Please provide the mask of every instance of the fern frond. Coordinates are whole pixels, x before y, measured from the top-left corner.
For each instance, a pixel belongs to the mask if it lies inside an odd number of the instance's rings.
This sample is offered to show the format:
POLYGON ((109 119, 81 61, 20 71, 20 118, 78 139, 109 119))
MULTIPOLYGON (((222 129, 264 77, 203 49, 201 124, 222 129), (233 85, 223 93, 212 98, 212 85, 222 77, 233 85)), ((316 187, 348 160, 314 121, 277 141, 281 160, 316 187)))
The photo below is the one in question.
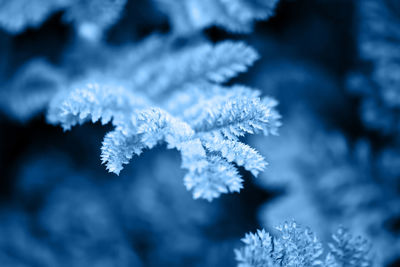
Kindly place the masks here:
POLYGON ((210 82, 221 83, 227 81, 241 73, 246 71, 258 58, 257 52, 252 48, 241 42, 224 41, 216 45, 203 44, 193 47, 187 48, 182 51, 167 54, 163 58, 150 61, 139 69, 132 79, 133 87, 147 91, 150 95, 155 96, 181 88, 186 84, 198 84, 202 82, 210 82))
POLYGON ((322 243, 318 241, 317 236, 307 228, 300 227, 293 221, 289 223, 286 222, 276 228, 277 234, 272 236, 264 230, 257 230, 256 234, 250 233, 245 235, 242 241, 245 245, 241 248, 235 250, 236 258, 239 267, 266 267, 285 266, 289 267, 296 266, 310 266, 333 267, 355 266, 366 267, 372 266, 369 253, 369 245, 365 240, 360 237, 354 239, 341 227, 333 237, 335 244, 330 244, 330 253, 323 260, 323 247, 322 243))
POLYGON ((128 164, 132 158, 134 154, 140 155, 145 147, 143 143, 138 136, 129 137, 125 136, 122 132, 115 130, 106 135, 103 141, 101 149, 101 158, 102 164, 105 164, 108 171, 114 173, 118 175, 123 168, 123 165, 128 164))
POLYGON ((173 117, 163 110, 156 108, 150 108, 139 111, 131 117, 128 121, 122 120, 116 121, 117 126, 115 130, 107 134, 103 142, 102 151, 102 162, 106 165, 108 170, 117 174, 122 170, 122 165, 127 164, 134 154, 140 155, 143 149, 148 148, 150 149, 161 141, 165 141, 169 148, 180 148, 182 143, 190 140, 194 136, 194 131, 185 123, 173 117))
POLYGON ((184 168, 190 171, 191 172, 195 172, 196 170, 200 170, 204 169, 207 165, 208 163, 206 155, 206 151, 202 143, 199 138, 194 138, 194 139, 187 141, 181 143, 178 148, 181 153, 182 159, 182 168, 184 168))
POLYGON ((212 106, 213 102, 210 103, 210 106, 203 107, 203 112, 197 118, 190 123, 196 132, 219 132, 228 139, 235 140, 239 137, 248 134, 252 134, 261 132, 267 135, 267 134, 272 133, 270 126, 275 124, 270 122, 270 116, 271 110, 261 103, 260 99, 256 98, 249 99, 249 98, 244 97, 233 99, 223 100, 219 103, 212 106))
POLYGON ((144 148, 151 148, 161 141, 165 141, 169 148, 175 148, 182 152, 182 166, 188 169, 188 173, 185 177, 184 181, 188 190, 193 190, 193 194, 194 198, 204 198, 210 201, 214 198, 218 197, 221 193, 234 192, 238 192, 242 187, 242 181, 234 166, 222 158, 216 155, 207 155, 200 140, 195 137, 195 132, 191 129, 189 125, 170 115, 161 109, 151 108, 142 111, 132 117, 131 122, 117 126, 116 130, 106 135, 102 149, 102 161, 107 165, 107 169, 118 174, 122 168, 123 164, 127 164, 134 154, 139 155, 144 148))
POLYGON ((94 122, 101 119, 102 123, 113 122, 115 130, 107 134, 103 142, 101 158, 109 171, 118 174, 134 155, 140 155, 143 149, 150 149, 160 143, 165 142, 170 149, 174 148, 181 152, 182 158, 182 167, 188 170, 185 180, 186 187, 192 191, 195 198, 204 198, 211 200, 223 193, 239 191, 242 187, 242 181, 234 166, 230 163, 235 162, 238 166, 242 166, 256 176, 265 168, 266 163, 263 157, 256 151, 250 147, 236 140, 238 136, 259 131, 271 132, 268 125, 271 112, 258 98, 249 99, 245 98, 240 99, 240 94, 258 95, 258 91, 252 92, 244 87, 237 87, 232 93, 225 89, 225 99, 220 88, 216 89, 221 95, 218 99, 224 103, 211 112, 203 108, 207 114, 197 114, 192 120, 187 117, 172 116, 168 111, 158 108, 147 108, 153 104, 121 87, 100 86, 94 84, 72 91, 66 99, 61 95, 62 102, 54 101, 49 112, 49 121, 61 123, 65 130, 73 126, 90 120, 94 122), (193 128, 189 122, 195 121, 195 117, 200 117, 204 121, 208 122, 204 128, 193 128))
POLYGON ((260 91, 243 85, 235 85, 227 87, 216 84, 206 83, 190 84, 186 85, 180 90, 175 91, 165 102, 163 105, 173 114, 175 114, 186 121, 190 121, 194 120, 202 113, 205 106, 213 106, 220 103, 224 100, 239 98, 243 97, 252 98, 256 98, 260 97, 260 91))
POLYGON ((273 238, 263 229, 261 230, 257 230, 256 234, 250 233, 246 234, 244 238, 240 240, 246 245, 242 249, 234 249, 236 261, 238 262, 238 267, 276 267, 281 265, 275 263, 272 255, 274 250, 273 238))
POLYGON ((181 151, 182 159, 182 167, 188 170, 188 172, 184 178, 184 183, 187 189, 193 191, 193 196, 195 199, 200 198, 206 199, 210 201, 218 197, 223 193, 234 192, 239 192, 242 187, 242 179, 233 165, 231 164, 225 159, 214 153, 207 153, 203 143, 199 138, 195 138, 189 141, 183 143, 177 149, 181 151))
POLYGON ((217 152, 229 162, 235 162, 239 166, 243 166, 246 170, 251 172, 254 176, 258 176, 258 174, 264 170, 267 165, 267 163, 263 157, 256 150, 245 144, 241 142, 224 138, 218 134, 209 134, 203 136, 202 139, 207 150, 213 152, 217 152))
POLYGON ((367 240, 361 237, 353 237, 344 227, 339 227, 335 234, 331 235, 334 242, 329 244, 330 252, 327 257, 326 261, 326 265, 329 267, 343 266, 354 267, 367 267, 372 266, 372 261, 370 255, 369 256, 371 247, 367 240))
POLYGON ((237 140, 241 135, 259 133, 276 134, 276 129, 280 124, 280 115, 275 111, 276 102, 268 98, 260 99, 260 92, 244 86, 225 87, 217 84, 226 81, 247 69, 258 57, 255 51, 241 42, 225 42, 215 45, 204 44, 173 51, 163 49, 164 37, 155 37, 130 50, 129 57, 124 61, 115 61, 103 70, 91 73, 81 81, 72 86, 77 89, 61 91, 51 102, 47 118, 52 124, 60 124, 68 131, 72 126, 90 121, 95 122, 99 120, 104 124, 110 122, 115 126, 114 130, 107 134, 103 142, 101 158, 108 171, 118 174, 134 155, 138 155, 145 149, 150 149, 159 144, 165 143, 169 149, 176 149, 181 153, 182 167, 188 170, 185 180, 186 187, 193 192, 194 197, 211 200, 222 193, 237 192, 242 188, 242 180, 232 162, 256 175, 266 167, 265 159, 255 150, 237 140), (108 85, 111 80, 122 86, 108 85), (143 51, 139 56, 134 52, 143 51), (132 74, 131 69, 137 70, 132 74))
MULTIPOLYGON (((224 41, 214 46, 213 49, 206 49, 210 51, 203 51, 203 58, 204 64, 208 64, 207 73, 205 76, 211 81, 218 83, 224 82, 234 77, 239 73, 247 71, 248 67, 252 65, 259 57, 258 53, 252 48, 241 42, 224 41)), ((202 58, 202 52, 198 54, 199 59, 202 58)), ((198 61, 199 67, 202 61, 198 61)))
POLYGON ((113 86, 105 84, 100 85, 96 83, 87 83, 83 82, 84 86, 74 85, 75 89, 71 91, 62 92, 55 98, 51 102, 47 116, 48 122, 55 124, 60 124, 65 130, 69 130, 73 126, 84 123, 90 120, 94 123, 100 120, 103 125, 118 117, 121 118, 126 114, 145 107, 149 105, 148 100, 139 94, 134 94, 121 86, 113 86))
POLYGON ((274 253, 275 259, 280 261, 283 266, 320 266, 322 262, 320 258, 323 253, 322 245, 314 234, 308 228, 304 229, 300 227, 294 222, 286 223, 275 228, 279 233, 279 238, 274 239, 274 253))
POLYGON ((211 155, 206 158, 207 163, 204 167, 196 169, 187 173, 184 178, 184 184, 188 190, 193 190, 193 197, 196 199, 201 197, 210 201, 218 197, 223 193, 234 192, 239 192, 242 187, 242 180, 235 167, 224 159, 216 155, 211 155))
POLYGON ((271 97, 266 96, 261 99, 262 104, 265 105, 265 106, 268 111, 269 117, 268 126, 263 130, 264 135, 278 135, 278 130, 282 125, 281 119, 282 117, 278 111, 277 108, 278 104, 277 100, 271 97))
POLYGON ((145 143, 148 148, 151 148, 157 144, 161 140, 165 140, 168 145, 168 148, 179 148, 180 144, 187 141, 191 140, 193 138, 194 132, 188 124, 172 116, 166 112, 158 108, 151 108, 140 113, 137 117, 137 123, 138 125, 136 134, 141 135, 141 140, 145 143))

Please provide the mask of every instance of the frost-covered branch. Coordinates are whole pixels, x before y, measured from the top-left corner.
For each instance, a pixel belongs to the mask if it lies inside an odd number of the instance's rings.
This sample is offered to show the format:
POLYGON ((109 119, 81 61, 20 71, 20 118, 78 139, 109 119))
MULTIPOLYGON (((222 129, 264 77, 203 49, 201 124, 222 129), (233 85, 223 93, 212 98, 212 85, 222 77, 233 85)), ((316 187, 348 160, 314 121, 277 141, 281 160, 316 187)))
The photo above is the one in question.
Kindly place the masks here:
POLYGON ((370 251, 370 246, 368 242, 361 237, 354 237, 349 234, 347 230, 341 227, 331 236, 334 242, 329 244, 329 253, 324 257, 324 251, 322 243, 317 239, 316 235, 312 233, 310 229, 301 227, 294 222, 286 223, 277 227, 277 235, 271 235, 264 230, 259 230, 255 233, 246 234, 242 241, 245 245, 241 248, 235 250, 236 258, 238 262, 238 267, 268 267, 283 266, 287 267, 298 266, 345 267, 364 267, 373 266, 370 251))
POLYGON ((110 122, 114 125, 115 129, 106 135, 103 142, 101 157, 103 163, 109 171, 118 174, 134 155, 139 155, 146 149, 150 149, 159 144, 166 144, 168 148, 180 151, 182 158, 182 165, 188 172, 184 179, 187 189, 192 190, 195 198, 203 198, 211 200, 222 193, 237 192, 242 188, 242 180, 234 164, 242 166, 256 176, 265 169, 267 164, 262 156, 254 149, 238 140, 242 136, 255 133, 276 134, 280 124, 280 116, 276 110, 276 101, 269 98, 260 98, 260 92, 251 88, 239 85, 228 87, 219 85, 246 70, 258 57, 257 53, 244 43, 227 41, 214 45, 206 44, 191 46, 176 51, 168 49, 160 51, 161 38, 153 37, 132 50, 126 61, 115 61, 107 68, 97 73, 93 72, 86 78, 71 85, 72 89, 62 90, 51 101, 47 118, 50 123, 59 124, 65 129, 90 121, 95 122, 99 120, 104 124, 110 122), (159 58, 152 58, 151 53, 159 53, 159 58), (134 51, 144 52, 136 57, 134 51))

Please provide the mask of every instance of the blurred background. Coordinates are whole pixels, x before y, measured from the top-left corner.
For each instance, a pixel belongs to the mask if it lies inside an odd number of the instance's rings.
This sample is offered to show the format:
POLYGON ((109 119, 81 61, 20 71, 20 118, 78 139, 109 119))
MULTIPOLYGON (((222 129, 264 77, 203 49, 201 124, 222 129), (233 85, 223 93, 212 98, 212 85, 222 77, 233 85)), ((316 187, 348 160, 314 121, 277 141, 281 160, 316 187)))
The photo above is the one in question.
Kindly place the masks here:
POLYGON ((139 41, 155 32, 169 34, 171 25, 167 15, 150 0, 129 0, 122 6, 119 20, 101 33, 70 22, 64 9, 53 9, 40 24, 16 30, 7 26, 6 1, 0 2, 0 266, 236 266, 233 249, 240 246, 240 239, 247 232, 262 228, 270 229, 283 221, 293 219, 311 228, 323 239, 328 240, 331 232, 340 225, 368 238, 373 245, 377 266, 400 266, 400 3, 396 0, 280 0, 273 17, 266 21, 256 22, 253 33, 245 34, 232 33, 214 26, 207 27, 201 31, 212 43, 227 39, 243 40, 258 51, 262 57, 249 71, 229 82, 249 85, 278 100, 283 123, 279 136, 267 137, 253 136, 246 139, 265 156, 270 166, 257 178, 240 168, 245 181, 242 193, 224 195, 214 201, 194 200, 183 184, 179 153, 160 146, 137 157, 117 176, 106 171, 99 158, 103 136, 112 129, 111 125, 90 124, 79 126, 67 132, 46 122, 40 94, 35 94, 34 101, 26 102, 30 92, 46 91, 109 61, 114 50, 139 41), (95 39, 102 33, 101 46, 80 39, 95 39))

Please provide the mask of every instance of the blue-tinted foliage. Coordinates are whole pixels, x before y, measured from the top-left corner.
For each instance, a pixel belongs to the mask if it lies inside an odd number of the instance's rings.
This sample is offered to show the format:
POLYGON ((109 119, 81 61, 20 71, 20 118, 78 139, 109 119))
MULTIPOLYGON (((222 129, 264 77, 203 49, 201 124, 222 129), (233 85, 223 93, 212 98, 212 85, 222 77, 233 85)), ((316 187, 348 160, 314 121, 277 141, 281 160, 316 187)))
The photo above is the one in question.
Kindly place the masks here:
POLYGON ((272 175, 274 181, 270 185, 276 188, 284 187, 286 191, 284 195, 266 204, 261 210, 260 219, 267 225, 275 224, 280 220, 294 218, 303 224, 309 224, 322 237, 326 238, 337 225, 342 224, 349 228, 353 233, 358 233, 369 238, 373 242, 379 264, 389 261, 396 257, 400 246, 398 235, 389 229, 387 223, 399 217, 399 201, 396 190, 396 174, 390 178, 381 166, 379 157, 375 158, 368 143, 362 140, 354 144, 352 148, 342 135, 335 133, 319 132, 312 129, 312 124, 307 124, 295 122, 299 117, 295 117, 292 122, 288 122, 297 133, 282 132, 282 142, 265 142, 265 148, 272 153, 276 151, 279 156, 270 162, 285 171, 273 171, 267 175, 266 180, 272 175), (283 143, 289 144, 286 148, 282 148, 283 143))
POLYGON ((265 135, 276 134, 280 117, 275 109, 276 103, 272 98, 260 98, 260 92, 244 86, 236 86, 228 87, 219 85, 247 69, 258 57, 253 49, 240 42, 225 41, 215 45, 205 44, 195 45, 177 50, 163 52, 156 58, 151 57, 167 39, 155 36, 135 48, 131 53, 145 51, 142 58, 133 57, 133 62, 125 62, 104 70, 100 73, 95 72, 72 84, 70 88, 61 91, 52 99, 47 116, 50 123, 62 125, 66 131, 73 126, 88 121, 105 123, 112 122, 116 129, 106 135, 103 142, 101 159, 109 171, 118 174, 134 155, 140 155, 144 149, 150 149, 162 141, 170 147, 180 151, 182 156, 182 167, 189 171, 184 180, 188 190, 193 190, 193 197, 211 200, 222 193, 237 192, 242 188, 242 180, 232 163, 242 166, 255 175, 266 166, 265 160, 254 150, 237 139, 246 134, 261 133, 265 135), (126 65, 140 69, 136 74, 126 73, 126 65))
POLYGON ((361 114, 363 120, 368 127, 378 131, 386 135, 398 135, 399 131, 400 81, 400 6, 396 0, 386 0, 382 1, 374 0, 361 0, 357 1, 358 19, 358 42, 360 58, 366 62, 372 64, 372 70, 364 71, 357 71, 349 75, 348 86, 355 93, 362 96, 361 114))
MULTIPOLYGON (((44 63, 31 63, 23 74, 17 74, 14 87, 17 95, 3 105, 20 119, 26 119, 49 105, 47 115, 49 123, 62 125, 66 131, 73 126, 90 120, 94 122, 100 120, 102 124, 111 122, 116 129, 106 135, 103 142, 101 158, 109 171, 118 174, 134 155, 140 155, 142 151, 164 142, 171 148, 179 150, 182 156, 182 167, 188 170, 184 180, 188 190, 192 190, 194 198, 204 198, 210 200, 217 197, 222 193, 239 192, 242 187, 242 180, 233 163, 243 167, 255 175, 264 169, 266 163, 260 154, 237 139, 247 134, 262 133, 266 135, 277 134, 280 116, 275 109, 276 103, 273 99, 260 97, 260 92, 244 86, 229 86, 222 85, 239 74, 246 71, 258 58, 256 51, 242 42, 225 41, 214 45, 206 41, 191 43, 184 46, 175 44, 174 36, 153 35, 137 45, 111 51, 105 66, 100 68, 92 67, 85 74, 72 78, 65 74, 58 79, 52 74, 43 70, 44 63), (49 89, 34 90, 32 97, 18 101, 18 97, 30 89, 30 72, 47 73, 54 81, 49 89), (28 80, 20 86, 21 80, 28 80)), ((76 2, 72 1, 65 14, 67 18, 85 27, 94 27, 103 28, 113 23, 126 1, 76 2)), ((249 4, 242 3, 250 13, 257 14, 256 3, 249 4)), ((93 44, 94 48, 101 45, 93 44)))
POLYGON ((335 266, 397 266, 400 259, 400 159, 399 117, 400 97, 400 4, 395 0, 337 0, 333 1, 247 0, 0 0, 0 266, 96 266, 100 267, 117 266, 335 266), (246 232, 266 228, 246 235, 240 248, 240 239, 246 232), (240 195, 225 195, 240 190, 240 195))
POLYGON ((258 230, 255 234, 251 233, 247 234, 241 241, 246 245, 240 249, 235 250, 238 267, 256 267, 295 266, 316 266, 335 267, 344 266, 365 267, 372 266, 372 260, 369 254, 370 246, 366 240, 360 237, 355 238, 350 235, 347 230, 341 227, 332 236, 333 242, 329 244, 329 252, 324 256, 323 244, 318 240, 316 236, 310 229, 301 227, 294 222, 290 222, 276 227, 277 234, 272 236, 264 230, 258 230))

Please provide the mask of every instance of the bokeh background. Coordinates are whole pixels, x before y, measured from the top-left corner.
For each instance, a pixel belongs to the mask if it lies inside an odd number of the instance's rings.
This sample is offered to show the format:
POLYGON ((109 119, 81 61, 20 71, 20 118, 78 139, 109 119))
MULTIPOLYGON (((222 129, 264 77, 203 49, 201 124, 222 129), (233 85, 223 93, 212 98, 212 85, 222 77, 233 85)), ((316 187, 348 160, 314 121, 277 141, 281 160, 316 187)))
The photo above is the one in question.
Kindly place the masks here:
POLYGON ((183 184, 179 153, 160 146, 137 157, 117 176, 106 171, 99 158, 102 137, 112 129, 111 125, 90 124, 77 127, 67 132, 46 122, 44 110, 39 110, 27 119, 31 111, 17 110, 12 106, 28 96, 19 95, 18 88, 25 87, 40 91, 60 83, 66 76, 73 77, 107 61, 109 57, 104 47, 115 48, 140 41, 153 32, 168 33, 171 29, 168 17, 149 0, 128 0, 119 20, 105 32, 102 47, 96 47, 80 42, 73 24, 66 21, 64 11, 51 13, 40 27, 30 27, 16 34, 0 28, 0 91, 2 111, 0 119, 0 266, 236 266, 233 249, 240 246, 240 239, 247 232, 262 228, 270 229, 283 221, 293 219, 311 228, 323 239, 328 240, 330 233, 340 225, 368 238, 373 245, 377 266, 400 266, 400 248, 400 4, 395 0, 280 0, 273 17, 264 22, 258 22, 251 34, 235 34, 216 27, 203 29, 204 36, 213 42, 229 39, 243 40, 258 51, 262 57, 249 71, 229 82, 250 85, 277 99, 283 123, 278 137, 250 137, 246 140, 260 151, 270 164, 258 179, 240 168, 245 181, 242 193, 224 195, 210 203, 204 200, 194 200, 183 184))

